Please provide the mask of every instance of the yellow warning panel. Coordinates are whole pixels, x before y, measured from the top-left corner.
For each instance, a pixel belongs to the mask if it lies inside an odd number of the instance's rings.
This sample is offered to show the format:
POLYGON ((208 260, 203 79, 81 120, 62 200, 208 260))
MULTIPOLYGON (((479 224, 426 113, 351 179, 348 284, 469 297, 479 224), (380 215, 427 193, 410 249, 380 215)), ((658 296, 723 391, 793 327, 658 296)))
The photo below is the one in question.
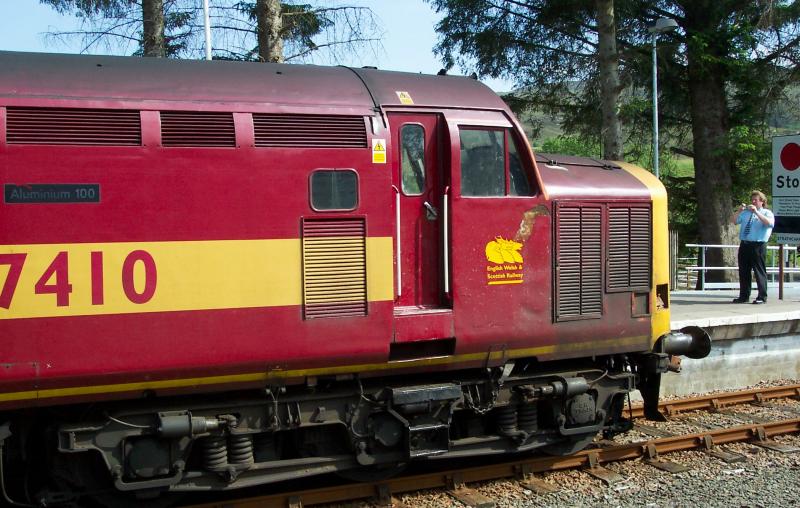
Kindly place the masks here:
POLYGON ((396 93, 401 103, 401 104, 408 105, 412 105, 415 103, 414 102, 409 92, 405 91, 396 91, 396 93))
POLYGON ((376 164, 386 164, 386 146, 385 139, 374 138, 372 141, 372 162, 376 164))

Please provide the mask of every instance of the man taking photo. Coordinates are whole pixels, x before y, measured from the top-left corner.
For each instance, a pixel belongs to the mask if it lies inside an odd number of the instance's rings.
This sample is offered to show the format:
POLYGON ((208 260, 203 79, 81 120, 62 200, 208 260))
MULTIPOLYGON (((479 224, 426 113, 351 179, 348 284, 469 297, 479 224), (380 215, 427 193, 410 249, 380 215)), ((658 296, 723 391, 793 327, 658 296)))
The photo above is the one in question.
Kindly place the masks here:
POLYGON ((767 284, 765 260, 766 254, 766 245, 774 225, 774 215, 766 206, 766 196, 758 190, 753 190, 750 196, 751 205, 741 204, 738 210, 732 214, 731 221, 740 226, 739 236, 740 242, 738 257, 740 291, 739 297, 734 299, 732 303, 746 303, 749 299, 751 288, 751 270, 755 273, 758 295, 752 304, 764 304, 767 300, 767 284))

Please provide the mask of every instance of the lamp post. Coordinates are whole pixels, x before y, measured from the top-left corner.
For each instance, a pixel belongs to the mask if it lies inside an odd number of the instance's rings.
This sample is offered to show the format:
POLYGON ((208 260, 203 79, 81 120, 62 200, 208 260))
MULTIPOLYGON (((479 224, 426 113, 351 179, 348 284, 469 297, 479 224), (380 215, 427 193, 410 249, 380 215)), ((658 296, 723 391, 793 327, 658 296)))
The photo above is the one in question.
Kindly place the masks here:
POLYGON ((212 60, 211 36, 210 23, 209 5, 208 0, 203 0, 204 22, 205 48, 205 60, 212 60))
POLYGON ((674 19, 668 18, 658 18, 653 26, 648 27, 648 31, 651 35, 652 49, 652 74, 653 130, 653 170, 656 177, 660 179, 659 166, 659 148, 658 105, 657 72, 657 35, 669 31, 676 29, 678 25, 674 19))

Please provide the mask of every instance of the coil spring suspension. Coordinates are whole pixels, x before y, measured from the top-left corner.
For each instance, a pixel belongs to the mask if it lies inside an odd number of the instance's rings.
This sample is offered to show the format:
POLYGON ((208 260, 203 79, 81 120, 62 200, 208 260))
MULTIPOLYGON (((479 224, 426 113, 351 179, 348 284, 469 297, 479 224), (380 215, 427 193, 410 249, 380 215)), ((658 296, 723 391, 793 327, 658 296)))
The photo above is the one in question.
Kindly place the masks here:
POLYGON ((529 433, 536 432, 538 429, 538 415, 537 406, 535 402, 532 403, 522 404, 518 407, 517 414, 519 429, 529 433))
POLYGON ((231 435, 229 438, 229 462, 233 464, 252 464, 254 461, 254 454, 253 437, 248 435, 231 435))
POLYGON ((204 467, 208 470, 217 470, 226 467, 228 462, 228 453, 226 440, 224 436, 210 436, 202 439, 201 442, 202 446, 204 467))
POLYGON ((509 436, 517 433, 518 429, 517 411, 515 406, 506 406, 497 409, 497 421, 498 429, 500 434, 509 436))

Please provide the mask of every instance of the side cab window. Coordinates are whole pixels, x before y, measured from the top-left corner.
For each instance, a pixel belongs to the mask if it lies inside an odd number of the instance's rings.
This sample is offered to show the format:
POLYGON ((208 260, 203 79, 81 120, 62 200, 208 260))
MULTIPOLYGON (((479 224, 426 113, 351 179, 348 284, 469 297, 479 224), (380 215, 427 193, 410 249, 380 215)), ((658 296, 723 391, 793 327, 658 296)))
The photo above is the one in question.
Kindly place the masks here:
POLYGON ((351 211, 356 209, 358 205, 358 175, 354 169, 318 169, 311 172, 309 184, 309 193, 311 208, 316 211, 351 211))
POLYGON ((532 192, 529 175, 522 158, 515 137, 510 129, 469 127, 460 127, 461 171, 461 195, 474 197, 501 196, 531 196, 532 192))

